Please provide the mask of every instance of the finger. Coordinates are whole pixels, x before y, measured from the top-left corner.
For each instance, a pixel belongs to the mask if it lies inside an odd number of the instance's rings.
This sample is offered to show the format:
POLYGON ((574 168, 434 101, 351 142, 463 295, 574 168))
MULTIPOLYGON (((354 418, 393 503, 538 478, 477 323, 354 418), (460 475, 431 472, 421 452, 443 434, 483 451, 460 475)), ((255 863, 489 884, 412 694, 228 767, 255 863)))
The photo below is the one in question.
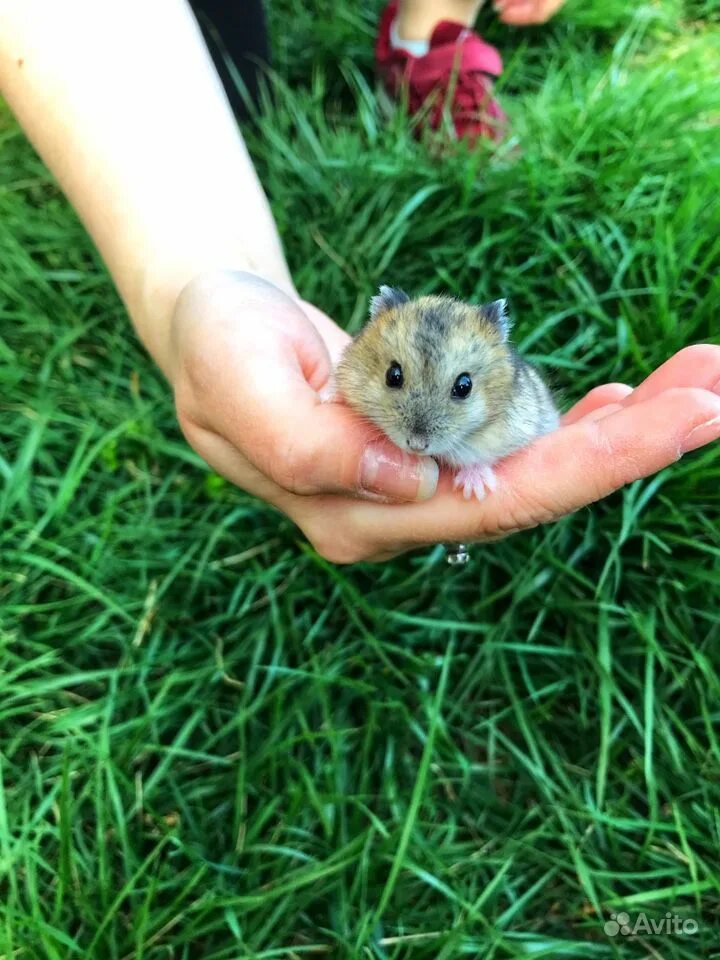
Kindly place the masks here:
POLYGON ((490 513, 506 509, 516 526, 523 527, 556 518, 605 497, 626 484, 650 475, 677 461, 684 454, 720 437, 720 398, 704 390, 692 388, 675 388, 639 403, 625 407, 599 421, 584 420, 552 435, 523 451, 524 455, 507 462, 506 503, 488 503, 490 513))
POLYGON ((588 412, 582 419, 584 421, 588 421, 597 422, 617 412, 621 411, 624 407, 622 403, 611 403, 588 412))
POLYGON ((540 5, 534 0, 496 0, 495 9, 498 15, 503 22, 510 25, 528 25, 542 23, 545 18, 540 9, 540 5))
POLYGON ((633 392, 633 388, 626 384, 620 383, 609 383, 594 388, 564 414, 560 421, 564 426, 576 422, 596 410, 610 404, 616 404, 633 392))
POLYGON ((568 411, 561 419, 563 426, 572 423, 592 413, 594 419, 606 415, 608 411, 595 415, 598 408, 619 403, 625 406, 643 401, 667 389, 674 387, 698 387, 720 394, 720 347, 707 344, 701 344, 684 348, 655 370, 635 389, 625 384, 615 383, 602 385, 592 390, 568 411))
POLYGON ((510 25, 534 25, 546 22, 562 5, 565 0, 496 0, 495 8, 501 20, 510 25))
POLYGON ((356 536, 374 544, 376 553, 385 548, 449 541, 466 542, 507 534, 558 518, 604 497, 628 483, 650 475, 678 460, 684 453, 720 438, 720 398, 708 391, 694 388, 675 388, 637 404, 626 407, 598 422, 583 420, 550 434, 497 466, 498 490, 481 503, 465 501, 444 487, 430 503, 384 507, 360 503, 352 515, 356 536))
POLYGON ((624 401, 624 405, 642 402, 666 390, 677 387, 694 387, 720 394, 720 347, 708 344, 700 344, 684 348, 651 373, 624 401))
POLYGON ((333 493, 367 494, 371 499, 378 496, 398 500, 426 500, 436 492, 439 475, 438 465, 432 458, 413 456, 401 450, 385 438, 377 429, 358 418, 345 406, 339 403, 321 404, 316 397, 301 403, 299 395, 293 401, 292 413, 286 416, 284 421, 272 418, 267 421, 271 441, 269 448, 280 452, 280 458, 270 458, 266 463, 267 472, 275 481, 291 492, 302 495, 333 493))

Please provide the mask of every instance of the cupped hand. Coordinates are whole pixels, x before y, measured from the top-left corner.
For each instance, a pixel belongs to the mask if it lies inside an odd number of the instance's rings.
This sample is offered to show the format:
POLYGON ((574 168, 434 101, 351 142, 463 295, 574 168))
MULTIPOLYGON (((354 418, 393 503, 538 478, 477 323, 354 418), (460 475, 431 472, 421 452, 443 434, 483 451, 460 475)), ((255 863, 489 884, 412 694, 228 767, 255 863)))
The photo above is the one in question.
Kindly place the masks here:
POLYGON ((293 497, 309 499, 329 494, 410 501, 431 497, 437 488, 439 470, 433 459, 410 456, 391 444, 373 427, 339 405, 321 402, 322 391, 329 389, 331 370, 350 338, 322 312, 249 273, 212 272, 194 279, 179 296, 171 322, 171 374, 180 424, 190 443, 213 468, 244 489, 288 511, 293 497))
POLYGON ((190 443, 214 469, 245 489, 277 506, 295 521, 321 555, 336 563, 387 559, 405 551, 439 542, 489 541, 557 519, 677 461, 683 454, 720 438, 720 347, 701 345, 682 349, 634 389, 623 384, 606 384, 593 389, 566 414, 559 429, 497 465, 498 490, 481 503, 466 501, 452 490, 452 478, 443 471, 435 493, 436 468, 423 458, 412 458, 396 449, 339 403, 323 403, 320 394, 327 385, 332 366, 349 338, 321 312, 246 274, 212 274, 192 282, 179 298, 173 322, 173 380, 179 421, 190 443))
POLYGON ((500 19, 507 24, 521 26, 526 26, 546 23, 564 4, 566 0, 495 0, 494 5, 500 19))

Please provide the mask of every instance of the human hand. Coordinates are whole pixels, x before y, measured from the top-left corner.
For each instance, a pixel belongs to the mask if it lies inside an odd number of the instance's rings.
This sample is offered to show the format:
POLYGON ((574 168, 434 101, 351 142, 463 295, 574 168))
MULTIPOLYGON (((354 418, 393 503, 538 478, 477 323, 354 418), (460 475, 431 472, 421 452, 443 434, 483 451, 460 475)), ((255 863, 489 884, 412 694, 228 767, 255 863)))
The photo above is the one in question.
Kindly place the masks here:
MULTIPOLYGON (((178 301, 173 324, 174 384, 179 420, 190 443, 213 468, 241 487, 274 504, 295 521, 321 555, 337 563, 387 559, 405 551, 439 542, 489 541, 557 519, 673 463, 685 453, 720 437, 720 347, 701 345, 682 349, 635 389, 622 384, 606 384, 591 391, 565 415, 560 428, 496 466, 499 488, 484 503, 469 503, 452 491, 452 476, 442 473, 436 495, 424 502, 377 503, 359 498, 358 471, 366 445, 378 442, 377 433, 340 404, 322 404, 317 394, 349 337, 311 305, 296 303, 270 285, 246 275, 222 274, 194 280, 178 301)), ((390 465, 371 492, 408 499, 418 496, 417 461, 382 441, 390 465)), ((429 480, 423 492, 433 489, 429 480)))
POLYGON ((179 421, 188 441, 214 469, 238 485, 293 515, 293 503, 328 494, 390 498, 403 501, 427 498, 435 492, 439 470, 434 460, 406 455, 342 405, 322 403, 318 392, 328 385, 329 373, 350 337, 317 308, 288 296, 271 284, 247 273, 214 272, 202 275, 187 286, 178 299, 171 323, 171 372, 179 421))
POLYGON ((546 23, 563 5, 566 0, 495 0, 494 7, 500 19, 507 24, 522 26, 546 23))

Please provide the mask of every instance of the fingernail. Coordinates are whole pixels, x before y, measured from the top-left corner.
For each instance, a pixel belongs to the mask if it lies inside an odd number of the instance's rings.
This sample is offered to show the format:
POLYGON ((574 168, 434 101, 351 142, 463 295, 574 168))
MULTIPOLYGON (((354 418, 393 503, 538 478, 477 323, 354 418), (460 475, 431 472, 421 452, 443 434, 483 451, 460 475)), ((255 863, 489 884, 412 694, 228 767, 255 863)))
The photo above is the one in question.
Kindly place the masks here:
POLYGON ((720 414, 692 429, 685 438, 681 446, 681 450, 683 454, 690 452, 716 440, 720 437, 720 414))
POLYGON ((359 486, 364 491, 400 500, 427 500, 436 492, 439 474, 438 464, 430 457, 414 457, 389 444, 375 444, 366 447, 361 461, 359 486))

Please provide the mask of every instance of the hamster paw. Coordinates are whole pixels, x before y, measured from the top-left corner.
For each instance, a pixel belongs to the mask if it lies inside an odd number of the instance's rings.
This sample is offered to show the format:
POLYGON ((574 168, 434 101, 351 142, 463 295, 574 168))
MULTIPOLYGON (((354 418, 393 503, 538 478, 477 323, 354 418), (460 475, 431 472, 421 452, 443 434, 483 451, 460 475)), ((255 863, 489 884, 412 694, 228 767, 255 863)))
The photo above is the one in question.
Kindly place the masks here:
POLYGON ((497 479, 491 467, 480 462, 461 469, 457 474, 454 480, 454 489, 462 488, 464 499, 469 500, 474 496, 480 501, 484 500, 487 494, 495 490, 497 486, 497 479))

